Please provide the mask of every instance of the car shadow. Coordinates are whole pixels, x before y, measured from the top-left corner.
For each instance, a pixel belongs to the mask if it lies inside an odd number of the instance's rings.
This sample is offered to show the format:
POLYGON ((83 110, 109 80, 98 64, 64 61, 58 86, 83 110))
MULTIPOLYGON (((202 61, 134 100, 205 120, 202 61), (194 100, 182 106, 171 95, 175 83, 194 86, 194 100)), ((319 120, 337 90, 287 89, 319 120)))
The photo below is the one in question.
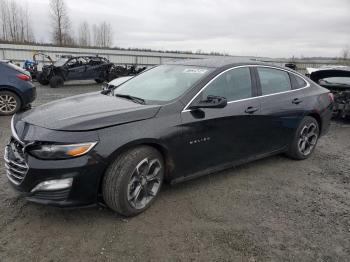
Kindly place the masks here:
MULTIPOLYGON (((158 198, 164 202, 156 201, 150 209, 136 217, 144 217, 151 213, 151 209, 155 214, 157 209, 161 208, 167 203, 181 201, 183 195, 188 195, 192 193, 191 191, 202 191, 216 185, 224 185, 232 176, 237 177, 244 177, 249 180, 249 176, 255 176, 256 174, 255 169, 258 169, 265 165, 271 165, 277 161, 288 162, 295 161, 281 155, 276 155, 238 166, 226 169, 222 171, 209 174, 187 181, 172 185, 165 183, 164 184, 158 198)), ((48 219, 53 223, 60 223, 60 221, 71 221, 75 223, 85 223, 87 218, 91 217, 104 221, 116 220, 122 222, 133 219, 134 218, 126 218, 116 213, 102 205, 97 205, 85 207, 73 208, 60 208, 32 203, 22 199, 17 202, 25 207, 21 209, 22 217, 26 217, 26 213, 35 220, 35 218, 48 219), (86 219, 78 219, 82 217, 86 219)))

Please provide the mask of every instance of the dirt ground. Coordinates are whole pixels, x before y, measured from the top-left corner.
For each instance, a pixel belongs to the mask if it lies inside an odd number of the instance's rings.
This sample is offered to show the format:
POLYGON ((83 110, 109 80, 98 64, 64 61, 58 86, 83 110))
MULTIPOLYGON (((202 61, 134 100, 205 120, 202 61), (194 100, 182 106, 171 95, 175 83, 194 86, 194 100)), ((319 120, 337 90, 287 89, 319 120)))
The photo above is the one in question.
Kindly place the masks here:
MULTIPOLYGON (((321 139, 315 152, 311 158, 305 161, 294 161, 282 156, 272 157, 174 186, 165 185, 158 199, 151 208, 144 213, 132 219, 125 219, 104 208, 66 210, 29 203, 18 197, 8 185, 4 170, 3 149, 10 134, 10 117, 0 117, 0 261, 164 261, 311 261, 350 261, 350 122, 340 121, 333 123, 329 134, 321 139)), ((57 89, 46 87, 38 87, 38 98, 34 106, 75 94, 99 90, 99 86, 92 84, 86 85, 71 85, 57 89)))

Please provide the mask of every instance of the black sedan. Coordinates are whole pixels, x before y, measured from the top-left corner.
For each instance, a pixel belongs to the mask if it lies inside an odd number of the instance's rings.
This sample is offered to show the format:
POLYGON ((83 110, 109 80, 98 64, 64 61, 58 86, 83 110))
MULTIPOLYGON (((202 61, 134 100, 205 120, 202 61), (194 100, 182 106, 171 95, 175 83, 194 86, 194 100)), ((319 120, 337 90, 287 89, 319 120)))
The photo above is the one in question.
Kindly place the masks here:
POLYGON ((229 59, 210 59, 178 62, 153 68, 106 92, 85 94, 53 102, 14 116, 12 122, 12 137, 5 154, 7 176, 13 186, 31 201, 63 207, 89 205, 102 202, 122 215, 133 216, 147 209, 156 198, 164 181, 175 183, 275 154, 284 153, 295 159, 306 159, 311 155, 319 138, 328 131, 332 114, 333 97, 328 91, 290 69, 255 62, 239 63, 229 59))
POLYGON ((17 112, 22 109, 29 107, 31 103, 35 100, 36 96, 36 89, 32 82, 32 79, 29 72, 25 71, 19 67, 9 61, 0 61, 0 115, 11 115, 17 112))

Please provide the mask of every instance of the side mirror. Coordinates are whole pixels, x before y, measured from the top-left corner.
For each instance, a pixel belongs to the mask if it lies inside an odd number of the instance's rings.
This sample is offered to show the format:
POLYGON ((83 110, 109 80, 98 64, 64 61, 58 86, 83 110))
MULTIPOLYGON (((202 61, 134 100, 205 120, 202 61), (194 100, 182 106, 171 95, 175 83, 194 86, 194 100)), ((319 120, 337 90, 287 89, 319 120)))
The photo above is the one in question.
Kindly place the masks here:
POLYGON ((223 97, 217 96, 210 96, 212 95, 208 96, 206 100, 202 100, 198 102, 193 103, 189 108, 190 109, 210 108, 222 108, 226 107, 227 103, 227 99, 223 97))
POLYGON ((104 81, 102 84, 102 91, 107 90, 109 90, 111 88, 108 83, 109 82, 104 81))
POLYGON ((104 94, 105 95, 109 93, 113 90, 114 86, 110 85, 109 84, 109 83, 105 81, 105 82, 102 83, 102 87, 101 94, 104 94))

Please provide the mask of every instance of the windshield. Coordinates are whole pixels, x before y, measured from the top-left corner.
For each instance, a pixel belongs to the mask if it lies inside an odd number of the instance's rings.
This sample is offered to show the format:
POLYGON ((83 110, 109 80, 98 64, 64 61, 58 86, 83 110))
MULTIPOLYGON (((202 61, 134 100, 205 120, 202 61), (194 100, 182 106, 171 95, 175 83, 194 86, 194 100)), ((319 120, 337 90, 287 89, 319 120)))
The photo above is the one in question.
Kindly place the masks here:
POLYGON ((54 66, 59 67, 64 65, 68 60, 67 58, 62 58, 60 59, 54 63, 54 66))
POLYGON ((184 93, 198 81, 208 75, 212 70, 211 68, 207 68, 191 66, 175 65, 161 65, 145 72, 124 83, 117 88, 114 94, 117 95, 127 95, 143 99, 147 101, 152 101, 165 102, 170 101, 180 96, 184 93))
POLYGON ((124 77, 120 77, 111 81, 110 83, 109 81, 109 85, 115 86, 116 87, 127 81, 132 78, 134 77, 132 76, 128 76, 124 77))

